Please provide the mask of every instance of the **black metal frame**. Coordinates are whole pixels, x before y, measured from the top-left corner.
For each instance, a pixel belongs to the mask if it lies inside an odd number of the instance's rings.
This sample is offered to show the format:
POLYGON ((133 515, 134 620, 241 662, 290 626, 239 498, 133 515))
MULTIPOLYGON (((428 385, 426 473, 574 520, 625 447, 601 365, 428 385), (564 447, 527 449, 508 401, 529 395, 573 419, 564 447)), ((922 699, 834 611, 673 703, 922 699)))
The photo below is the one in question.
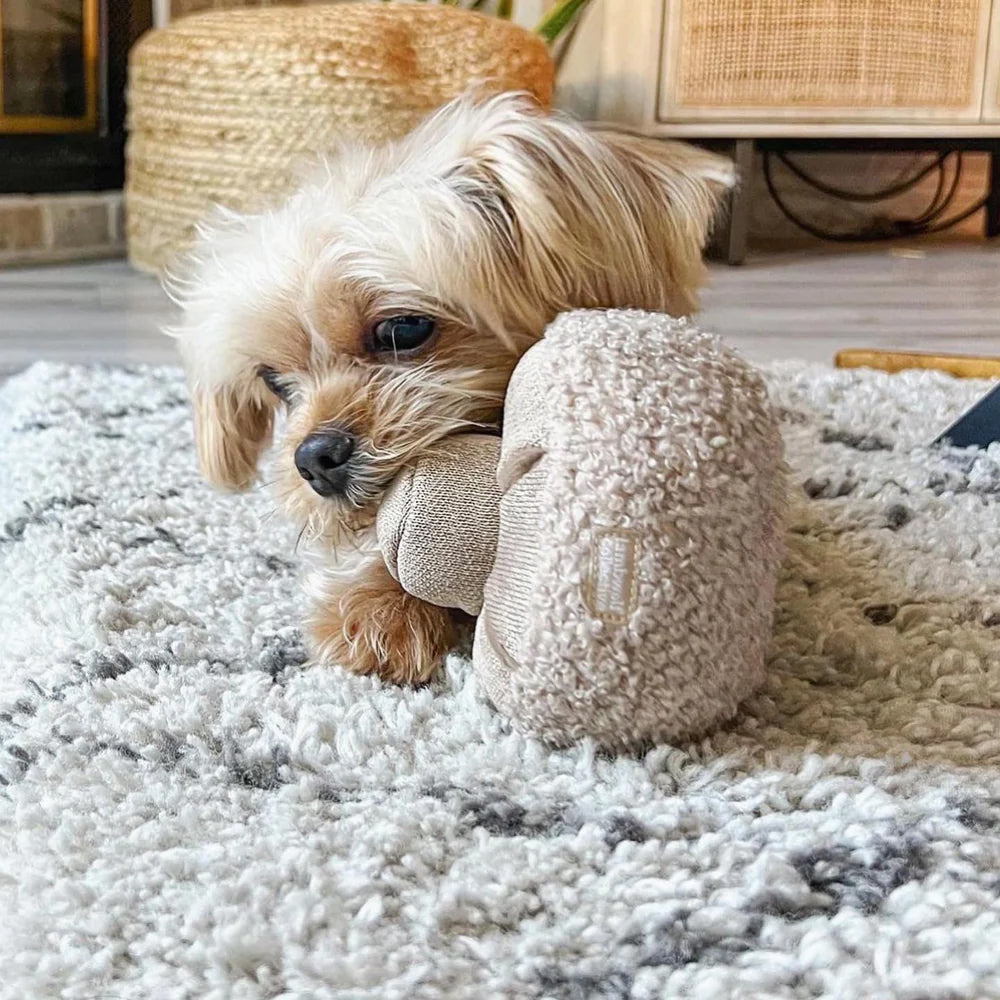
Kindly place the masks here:
POLYGON ((124 176, 125 96, 128 51, 133 43, 152 23, 151 0, 102 0, 100 7, 101 20, 98 127, 95 132, 83 134, 34 134, 0 135, 0 193, 50 193, 116 189, 122 186, 124 176))
MULTIPOLYGON (((842 137, 818 138, 804 138, 708 140, 700 144, 726 152, 734 159, 742 176, 749 177, 753 171, 755 151, 774 152, 950 152, 954 151, 987 152, 990 156, 989 186, 985 208, 984 234, 988 238, 1000 237, 1000 138, 936 138, 842 137)), ((740 264, 745 259, 749 229, 751 192, 749 185, 743 185, 731 194, 727 216, 715 237, 712 251, 730 264, 740 264)))

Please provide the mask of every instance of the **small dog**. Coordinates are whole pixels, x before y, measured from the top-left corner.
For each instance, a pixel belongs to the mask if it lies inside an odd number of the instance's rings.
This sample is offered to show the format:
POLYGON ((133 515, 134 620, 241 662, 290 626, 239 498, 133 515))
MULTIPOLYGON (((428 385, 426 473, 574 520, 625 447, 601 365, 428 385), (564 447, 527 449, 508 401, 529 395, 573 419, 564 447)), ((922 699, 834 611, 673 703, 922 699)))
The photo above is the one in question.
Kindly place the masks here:
POLYGON ((464 98, 448 103, 405 138, 377 147, 344 144, 324 161, 320 172, 276 210, 249 217, 227 216, 205 228, 191 260, 190 276, 173 288, 184 314, 176 330, 194 401, 197 448, 204 475, 220 488, 245 489, 253 483, 276 417, 282 415, 275 481, 282 505, 323 556, 310 580, 314 606, 308 626, 317 657, 401 683, 427 680, 454 640, 452 613, 406 595, 387 571, 375 546, 373 526, 382 493, 397 473, 438 440, 457 431, 498 427, 506 385, 515 363, 557 314, 570 308, 633 307, 684 315, 695 309, 703 276, 702 250, 722 195, 736 180, 729 161, 689 146, 591 130, 560 116, 545 113, 522 94, 464 98))

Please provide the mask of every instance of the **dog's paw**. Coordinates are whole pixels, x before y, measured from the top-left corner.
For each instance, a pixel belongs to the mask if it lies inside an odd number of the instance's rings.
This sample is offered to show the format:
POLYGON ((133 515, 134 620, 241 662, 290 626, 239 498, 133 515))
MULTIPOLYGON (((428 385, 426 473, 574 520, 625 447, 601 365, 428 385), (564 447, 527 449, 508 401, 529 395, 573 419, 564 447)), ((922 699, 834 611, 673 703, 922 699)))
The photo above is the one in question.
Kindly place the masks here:
POLYGON ((310 631, 317 658, 360 674, 375 674, 385 680, 397 683, 419 684, 429 679, 455 641, 455 629, 451 614, 447 609, 428 604, 406 593, 386 574, 388 580, 368 581, 355 585, 317 609, 312 617, 310 631))

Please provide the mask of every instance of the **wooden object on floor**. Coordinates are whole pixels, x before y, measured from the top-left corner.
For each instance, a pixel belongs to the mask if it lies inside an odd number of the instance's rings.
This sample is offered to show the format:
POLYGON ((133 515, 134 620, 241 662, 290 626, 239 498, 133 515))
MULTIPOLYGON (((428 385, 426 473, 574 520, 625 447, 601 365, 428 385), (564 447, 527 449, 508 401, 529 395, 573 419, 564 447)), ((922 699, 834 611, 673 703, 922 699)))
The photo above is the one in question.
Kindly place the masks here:
POLYGON ((961 378, 1000 378, 1000 357, 885 351, 858 349, 849 349, 838 352, 835 359, 836 366, 842 368, 867 367, 893 373, 909 369, 929 369, 942 371, 961 378))

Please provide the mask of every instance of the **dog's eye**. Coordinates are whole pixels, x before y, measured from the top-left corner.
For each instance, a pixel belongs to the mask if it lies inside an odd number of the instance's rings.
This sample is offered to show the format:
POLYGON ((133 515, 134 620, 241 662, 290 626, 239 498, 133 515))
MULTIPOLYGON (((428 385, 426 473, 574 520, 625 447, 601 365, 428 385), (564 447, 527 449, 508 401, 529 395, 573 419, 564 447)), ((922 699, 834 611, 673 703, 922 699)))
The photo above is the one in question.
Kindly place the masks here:
POLYGON ((290 388, 282 375, 274 369, 267 366, 260 366, 257 370, 257 374, 270 391, 280 399, 286 403, 290 402, 292 394, 290 388))
POLYGON ((435 331, 435 321, 429 317, 417 315, 404 315, 384 319, 375 325, 372 335, 374 351, 381 352, 401 353, 414 350, 428 341, 435 331))

